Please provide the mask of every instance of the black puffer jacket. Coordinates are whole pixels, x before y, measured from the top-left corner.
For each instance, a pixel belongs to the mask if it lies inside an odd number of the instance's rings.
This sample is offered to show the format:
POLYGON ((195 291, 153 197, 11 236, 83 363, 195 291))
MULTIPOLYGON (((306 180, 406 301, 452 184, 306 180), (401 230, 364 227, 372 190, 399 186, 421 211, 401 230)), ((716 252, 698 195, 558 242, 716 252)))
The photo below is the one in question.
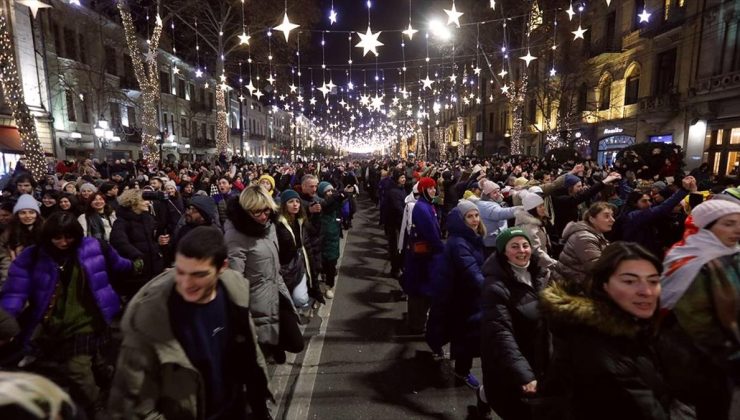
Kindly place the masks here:
POLYGON ((308 276, 309 287, 312 283, 310 273, 307 267, 308 261, 303 243, 306 238, 306 231, 304 228, 305 221, 302 219, 295 219, 291 224, 285 217, 280 216, 276 225, 276 232, 279 248, 279 256, 281 267, 280 271, 286 285, 291 292, 300 282, 305 272, 308 276))
POLYGON ((164 266, 162 250, 157 241, 157 228, 154 217, 148 213, 137 214, 128 207, 120 207, 117 213, 117 219, 113 225, 110 237, 110 245, 123 257, 134 261, 142 258, 144 265, 141 274, 133 278, 128 282, 131 287, 124 287, 125 290, 120 290, 121 294, 132 296, 141 286, 164 270, 164 266))
POLYGON ((322 245, 323 241, 321 213, 311 213, 309 210, 311 204, 317 202, 324 205, 324 201, 316 195, 312 197, 300 193, 301 203, 306 212, 308 223, 303 224, 306 231, 304 246, 309 257, 310 271, 311 277, 317 279, 322 270, 322 245))
POLYGON ((538 268, 534 259, 530 261, 529 271, 532 275, 532 287, 516 279, 512 270, 505 258, 495 253, 484 264, 482 269, 485 279, 482 295, 482 344, 481 353, 484 387, 490 401, 498 395, 512 396, 521 393, 521 387, 542 376, 548 356, 548 336, 538 310, 538 293, 544 286, 545 279, 542 271, 538 268))
POLYGON ((559 396, 566 400, 572 419, 668 419, 670 401, 654 358, 648 332, 649 323, 636 320, 610 302, 598 300, 579 295, 572 295, 565 291, 559 283, 554 283, 542 292, 540 309, 550 325, 554 339, 554 352, 548 372, 546 382, 541 389, 546 396, 559 396))

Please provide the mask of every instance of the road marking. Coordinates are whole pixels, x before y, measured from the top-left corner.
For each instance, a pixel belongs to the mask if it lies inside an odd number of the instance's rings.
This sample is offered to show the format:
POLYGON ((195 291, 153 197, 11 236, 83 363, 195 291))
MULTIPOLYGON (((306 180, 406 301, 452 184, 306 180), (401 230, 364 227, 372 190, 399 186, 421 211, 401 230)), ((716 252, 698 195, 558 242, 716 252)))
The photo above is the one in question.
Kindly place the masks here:
MULTIPOLYGON (((334 300, 339 296, 336 292, 339 285, 340 279, 341 265, 349 237, 349 229, 345 234, 340 256, 337 262, 337 276, 335 280, 335 299, 329 299, 327 303, 319 308, 318 315, 321 321, 318 333, 309 340, 293 390, 291 394, 290 403, 282 417, 287 420, 304 420, 308 419, 313 392, 323 349, 324 341, 334 300)), ((273 375, 277 399, 277 407, 275 411, 277 414, 286 397, 285 393, 295 361, 297 355, 289 353, 286 363, 278 366, 273 375)), ((301 325, 301 334, 305 332, 306 325, 301 325)))

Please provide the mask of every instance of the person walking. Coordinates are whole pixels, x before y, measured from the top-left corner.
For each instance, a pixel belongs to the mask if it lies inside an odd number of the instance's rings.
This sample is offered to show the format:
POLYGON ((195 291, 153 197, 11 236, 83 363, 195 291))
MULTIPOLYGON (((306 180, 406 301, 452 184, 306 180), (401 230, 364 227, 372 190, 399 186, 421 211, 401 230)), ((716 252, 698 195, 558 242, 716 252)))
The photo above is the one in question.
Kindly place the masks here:
MULTIPOLYGON (((276 227, 276 235, 278 240, 279 258, 281 267, 280 273, 292 297, 293 304, 299 311, 307 309, 309 305, 308 285, 312 282, 308 257, 304 245, 307 236, 305 228, 306 217, 299 194, 293 190, 287 190, 283 193, 279 209, 276 227)), ((265 190, 266 194, 270 194, 269 190, 265 190)))
POLYGON ((271 419, 266 403, 271 396, 265 362, 256 340, 256 330, 250 314, 251 301, 249 285, 240 273, 228 268, 228 252, 223 235, 217 228, 201 226, 194 229, 181 240, 175 256, 175 268, 162 274, 143 287, 130 303, 122 321, 123 338, 108 406, 111 419, 149 418, 156 417, 186 420, 211 419, 271 419))

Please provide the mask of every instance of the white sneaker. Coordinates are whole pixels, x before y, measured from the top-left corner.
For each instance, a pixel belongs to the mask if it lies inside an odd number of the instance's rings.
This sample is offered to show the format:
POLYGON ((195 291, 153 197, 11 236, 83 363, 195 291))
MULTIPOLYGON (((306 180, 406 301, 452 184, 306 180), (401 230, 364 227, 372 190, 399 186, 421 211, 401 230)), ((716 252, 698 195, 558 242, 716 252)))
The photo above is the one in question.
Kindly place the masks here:
POLYGON ((334 295, 333 288, 328 288, 325 293, 325 297, 328 299, 333 299, 334 295))

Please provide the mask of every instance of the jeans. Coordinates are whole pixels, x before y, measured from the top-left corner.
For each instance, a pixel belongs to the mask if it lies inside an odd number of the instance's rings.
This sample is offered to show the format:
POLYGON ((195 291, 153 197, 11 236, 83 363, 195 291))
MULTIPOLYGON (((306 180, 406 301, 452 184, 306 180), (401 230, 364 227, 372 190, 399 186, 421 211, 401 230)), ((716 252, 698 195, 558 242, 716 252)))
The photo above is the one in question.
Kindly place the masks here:
POLYGON ((304 273, 298 285, 293 289, 292 294, 292 299, 294 304, 296 308, 304 308, 308 306, 309 300, 307 280, 306 274, 304 273))

